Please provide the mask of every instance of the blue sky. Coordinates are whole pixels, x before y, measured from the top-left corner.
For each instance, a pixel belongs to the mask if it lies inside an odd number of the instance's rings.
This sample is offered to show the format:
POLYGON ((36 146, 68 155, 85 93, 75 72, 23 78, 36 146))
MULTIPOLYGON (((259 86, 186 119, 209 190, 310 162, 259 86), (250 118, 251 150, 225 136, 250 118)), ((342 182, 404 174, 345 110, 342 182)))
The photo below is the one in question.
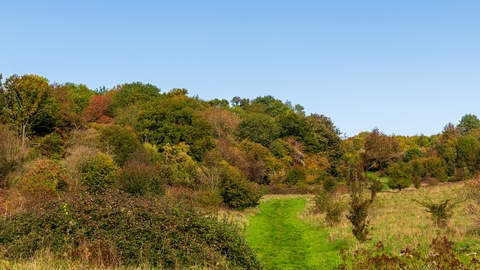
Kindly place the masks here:
POLYGON ((480 1, 209 1, 89 1, 26 1, 3 1, 0 13, 0 72, 6 77, 16 74, 37 74, 59 83, 83 83, 92 89, 137 81, 154 84, 164 91, 177 87, 187 88, 191 94, 206 100, 217 98, 230 100, 235 96, 246 98, 271 95, 281 100, 303 105, 307 113, 323 114, 331 118, 339 129, 349 136, 378 127, 383 133, 405 135, 440 133, 447 122, 457 123, 465 113, 480 115, 480 1))

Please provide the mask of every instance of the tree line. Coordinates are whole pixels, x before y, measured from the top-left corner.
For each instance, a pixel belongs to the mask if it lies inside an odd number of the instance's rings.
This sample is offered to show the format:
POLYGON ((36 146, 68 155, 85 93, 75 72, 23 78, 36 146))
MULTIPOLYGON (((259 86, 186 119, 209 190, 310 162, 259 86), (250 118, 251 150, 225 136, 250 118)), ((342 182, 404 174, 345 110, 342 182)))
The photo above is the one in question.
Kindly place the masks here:
POLYGON ((46 78, 36 75, 13 75, 3 81, 0 76, 0 131, 2 139, 0 143, 0 187, 7 189, 19 189, 28 200, 55 198, 68 191, 86 189, 97 193, 112 187, 136 194, 164 194, 166 189, 187 190, 199 202, 207 207, 222 204, 241 209, 256 205, 264 187, 295 187, 307 190, 311 187, 345 182, 352 165, 362 171, 388 177, 390 188, 398 189, 441 181, 457 181, 474 177, 480 169, 480 121, 475 115, 467 114, 456 124, 448 123, 440 134, 429 136, 421 135, 413 136, 387 135, 376 129, 343 139, 340 130, 329 117, 319 114, 306 115, 303 107, 279 100, 270 95, 249 99, 236 96, 229 101, 224 99, 203 100, 196 96, 189 96, 188 90, 177 88, 164 93, 156 86, 139 82, 122 84, 109 89, 103 87, 93 90, 82 84, 66 83, 50 83, 46 78))

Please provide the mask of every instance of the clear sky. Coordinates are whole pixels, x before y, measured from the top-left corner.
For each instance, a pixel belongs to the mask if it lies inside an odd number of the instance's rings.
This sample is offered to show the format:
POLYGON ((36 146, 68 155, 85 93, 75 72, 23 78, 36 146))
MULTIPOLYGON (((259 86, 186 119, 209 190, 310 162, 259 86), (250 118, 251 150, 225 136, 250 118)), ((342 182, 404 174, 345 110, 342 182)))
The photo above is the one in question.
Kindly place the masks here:
POLYGON ((168 1, 50 0, 38 1, 10 0, 0 4, 0 71, 5 78, 14 74, 38 74, 54 82, 83 83, 93 89, 101 86, 112 87, 118 84, 138 81, 153 84, 165 91, 176 87, 187 88, 190 95, 196 95, 205 100, 216 98, 231 100, 235 96, 246 98, 270 95, 281 100, 303 105, 307 113, 323 114, 331 118, 339 129, 349 136, 378 127, 383 133, 405 135, 440 133, 447 122, 457 124, 463 115, 470 113, 480 117, 480 1, 445 1, 441 0, 421 1, 280 1, 243 0, 239 1, 168 1))

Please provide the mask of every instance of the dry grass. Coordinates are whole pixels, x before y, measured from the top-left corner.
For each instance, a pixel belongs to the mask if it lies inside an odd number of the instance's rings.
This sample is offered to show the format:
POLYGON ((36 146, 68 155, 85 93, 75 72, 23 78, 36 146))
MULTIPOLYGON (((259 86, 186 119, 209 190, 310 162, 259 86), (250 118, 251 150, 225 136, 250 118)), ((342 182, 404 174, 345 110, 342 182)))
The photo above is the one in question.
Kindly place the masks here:
MULTIPOLYGON (((456 208, 447 228, 441 230, 435 226, 425 208, 415 201, 432 201, 438 203, 447 199, 464 200, 464 183, 447 183, 434 186, 429 186, 418 189, 407 189, 400 191, 381 192, 378 196, 370 211, 372 231, 371 240, 363 244, 359 244, 352 235, 350 224, 344 216, 340 224, 332 228, 324 226, 325 215, 315 214, 313 200, 313 196, 307 196, 308 202, 306 210, 301 214, 301 218, 312 225, 328 230, 330 240, 346 239, 349 244, 349 249, 364 247, 374 250, 376 243, 381 240, 384 245, 385 250, 396 254, 406 247, 415 247, 419 244, 423 247, 427 247, 438 234, 442 234, 457 243, 457 246, 466 247, 473 251, 480 251, 480 235, 471 232, 477 228, 480 212, 472 201, 464 201, 456 208)), ((349 198, 345 195, 341 198, 347 202, 349 198)))

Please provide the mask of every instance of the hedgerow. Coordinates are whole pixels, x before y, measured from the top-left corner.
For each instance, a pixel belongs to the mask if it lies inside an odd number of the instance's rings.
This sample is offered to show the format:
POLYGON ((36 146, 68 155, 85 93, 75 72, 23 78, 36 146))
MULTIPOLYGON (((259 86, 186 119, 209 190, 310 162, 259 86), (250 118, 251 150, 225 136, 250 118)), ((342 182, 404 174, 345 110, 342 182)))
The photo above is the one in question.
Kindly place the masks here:
POLYGON ((98 266, 145 266, 172 269, 182 269, 192 266, 197 266, 212 269, 261 269, 253 252, 248 246, 236 227, 227 221, 220 221, 216 218, 205 214, 190 205, 169 200, 165 198, 132 196, 122 192, 107 190, 103 195, 83 193, 61 199, 16 215, 4 217, 0 221, 0 257, 9 260, 27 259, 44 250, 68 259, 79 260, 98 266))

